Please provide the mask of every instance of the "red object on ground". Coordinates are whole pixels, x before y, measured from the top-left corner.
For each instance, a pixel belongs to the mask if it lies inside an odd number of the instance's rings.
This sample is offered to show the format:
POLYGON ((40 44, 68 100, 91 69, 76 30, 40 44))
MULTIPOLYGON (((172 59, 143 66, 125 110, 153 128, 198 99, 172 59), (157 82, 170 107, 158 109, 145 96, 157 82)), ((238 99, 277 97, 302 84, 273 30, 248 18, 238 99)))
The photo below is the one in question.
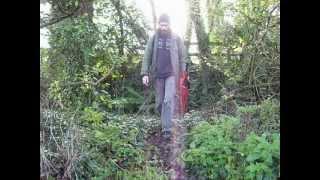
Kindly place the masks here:
POLYGON ((187 80, 188 75, 186 71, 185 71, 181 73, 179 80, 180 96, 180 113, 183 114, 187 112, 188 101, 189 91, 187 83, 188 79, 187 80))

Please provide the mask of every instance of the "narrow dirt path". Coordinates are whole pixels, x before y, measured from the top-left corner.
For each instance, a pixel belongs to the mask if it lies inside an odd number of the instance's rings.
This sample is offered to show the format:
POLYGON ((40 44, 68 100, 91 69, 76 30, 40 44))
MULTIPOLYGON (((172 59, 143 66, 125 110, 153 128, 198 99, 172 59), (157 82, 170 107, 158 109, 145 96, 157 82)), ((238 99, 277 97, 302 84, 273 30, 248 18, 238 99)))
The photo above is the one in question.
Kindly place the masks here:
POLYGON ((150 133, 149 137, 146 140, 147 146, 150 147, 147 153, 148 154, 148 158, 153 160, 158 159, 157 167, 158 166, 164 171, 168 173, 170 180, 184 180, 188 179, 185 170, 185 166, 182 160, 179 159, 180 156, 184 148, 185 140, 185 136, 187 132, 186 128, 182 121, 183 120, 175 119, 173 121, 173 127, 172 136, 170 140, 165 139, 161 134, 161 129, 159 128, 150 133))

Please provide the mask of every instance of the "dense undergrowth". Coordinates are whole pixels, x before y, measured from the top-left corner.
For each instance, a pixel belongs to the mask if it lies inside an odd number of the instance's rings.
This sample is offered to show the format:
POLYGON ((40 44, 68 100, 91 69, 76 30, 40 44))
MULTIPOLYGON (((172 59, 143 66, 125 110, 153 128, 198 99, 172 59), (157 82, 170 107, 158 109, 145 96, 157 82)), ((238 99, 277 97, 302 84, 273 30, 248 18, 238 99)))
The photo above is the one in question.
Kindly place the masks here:
POLYGON ((240 107, 236 116, 224 115, 210 119, 207 121, 203 121, 192 127, 189 135, 187 148, 182 155, 183 160, 187 163, 188 167, 189 173, 194 175, 198 179, 204 178, 213 179, 277 179, 280 175, 280 148, 279 115, 279 105, 276 101, 266 100, 260 105, 240 107))
MULTIPOLYGON (((42 111, 41 132, 41 168, 43 176, 62 177, 76 177, 76 179, 151 179, 168 178, 167 174, 157 167, 156 163, 147 158, 145 154, 145 139, 152 130, 159 128, 160 124, 156 116, 148 116, 129 114, 120 115, 116 114, 110 114, 106 115, 89 107, 78 116, 48 110, 42 111), (77 118, 78 122, 73 119, 77 118)), ((207 119, 207 112, 194 110, 187 114, 183 122, 189 129, 186 148, 181 157, 186 164, 187 172, 196 178, 223 179, 275 179, 280 176, 279 127, 279 102, 275 100, 266 100, 261 105, 239 106, 236 115, 219 114, 207 119)))
POLYGON ((147 134, 148 130, 160 126, 154 117, 150 117, 138 116, 136 119, 129 115, 108 115, 108 119, 100 112, 90 108, 85 110, 78 117, 71 114, 59 112, 51 110, 42 110, 41 119, 41 144, 40 148, 41 152, 41 176, 44 178, 79 179, 157 179, 165 179, 166 176, 145 157, 144 150, 144 139, 147 134), (148 125, 149 129, 139 127, 143 124, 148 125))

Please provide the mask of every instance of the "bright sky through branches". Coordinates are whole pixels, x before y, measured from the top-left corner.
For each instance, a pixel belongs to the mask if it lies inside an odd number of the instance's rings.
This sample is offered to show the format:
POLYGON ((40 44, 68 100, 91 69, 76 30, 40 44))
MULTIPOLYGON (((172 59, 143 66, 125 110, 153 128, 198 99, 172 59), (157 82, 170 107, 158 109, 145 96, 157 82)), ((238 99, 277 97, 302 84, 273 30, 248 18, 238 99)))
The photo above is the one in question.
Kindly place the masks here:
MULTIPOLYGON (((163 13, 167 13, 170 17, 171 21, 171 26, 174 32, 175 32, 182 37, 183 37, 184 34, 186 29, 186 16, 187 18, 186 9, 186 5, 185 0, 154 0, 155 8, 157 17, 157 19, 159 15, 163 13)), ((151 5, 149 0, 131 0, 131 2, 134 2, 139 10, 141 10, 150 26, 153 27, 153 21, 152 16, 151 5)), ((49 47, 47 37, 43 35, 47 33, 48 33, 46 28, 44 28, 40 30, 40 47, 44 47, 48 48, 49 47)), ((44 4, 40 4, 40 10, 45 12, 47 13, 48 12, 50 8, 48 4, 48 3, 44 4)))
MULTIPOLYGON (((166 13, 170 16, 171 24, 173 31, 182 37, 185 33, 186 30, 187 12, 186 0, 153 0, 154 2, 157 19, 162 13, 166 13)), ((130 0, 135 2, 137 6, 143 13, 146 18, 148 23, 153 27, 152 10, 150 2, 150 0, 130 0)))
MULTIPOLYGON (((176 33, 181 37, 184 37, 186 31, 187 11, 188 6, 187 5, 186 0, 153 0, 154 2, 156 14, 157 18, 158 18, 160 14, 165 13, 167 13, 170 17, 172 30, 176 33)), ((147 22, 150 26, 151 27, 153 27, 153 23, 152 10, 150 0, 126 0, 136 4, 137 9, 141 10, 147 22)), ((40 47, 44 47, 48 48, 49 46, 48 41, 48 37, 44 35, 48 33, 47 28, 42 28, 44 29, 40 29, 40 47)), ((49 3, 44 3, 46 4, 40 4, 40 11, 45 11, 43 12, 48 13, 50 8, 49 3)), ((223 0, 226 2, 234 2, 234 0, 223 0)), ((205 6, 204 2, 201 6, 205 6)), ((230 18, 227 19, 230 21, 230 18)), ((149 32, 150 34, 153 32, 149 32)), ((204 13, 206 12, 201 12, 204 13)))
MULTIPOLYGON (((43 28, 41 29, 40 30, 40 47, 45 48, 49 48, 48 39, 48 33, 49 33, 47 28, 43 28)), ((49 3, 40 3, 40 12, 49 13, 50 9, 50 7, 49 3)))

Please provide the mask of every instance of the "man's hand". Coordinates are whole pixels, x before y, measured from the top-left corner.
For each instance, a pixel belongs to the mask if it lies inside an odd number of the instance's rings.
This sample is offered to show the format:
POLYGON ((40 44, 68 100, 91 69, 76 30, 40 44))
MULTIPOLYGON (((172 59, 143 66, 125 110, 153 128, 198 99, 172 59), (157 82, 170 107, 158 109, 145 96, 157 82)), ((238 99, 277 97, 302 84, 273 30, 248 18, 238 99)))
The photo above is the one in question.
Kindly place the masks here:
POLYGON ((149 78, 146 74, 144 77, 143 75, 142 81, 144 85, 149 86, 149 78))

